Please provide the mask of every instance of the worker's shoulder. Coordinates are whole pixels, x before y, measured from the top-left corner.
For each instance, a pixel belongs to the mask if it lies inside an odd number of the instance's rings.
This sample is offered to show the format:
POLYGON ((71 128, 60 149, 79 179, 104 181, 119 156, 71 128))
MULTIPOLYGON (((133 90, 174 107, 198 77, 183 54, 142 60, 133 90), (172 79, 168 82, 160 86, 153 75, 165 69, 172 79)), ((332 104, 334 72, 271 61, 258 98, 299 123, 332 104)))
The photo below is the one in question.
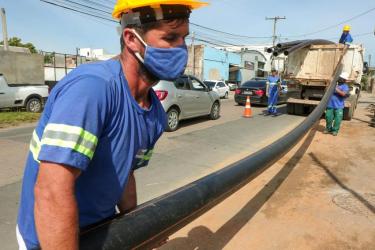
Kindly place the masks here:
POLYGON ((108 95, 113 92, 116 87, 119 77, 121 71, 121 67, 120 63, 113 60, 107 60, 109 61, 104 61, 92 63, 89 63, 81 65, 72 71, 60 81, 58 83, 51 92, 51 96, 57 96, 63 93, 67 94, 76 95, 76 93, 85 93, 85 95, 89 95, 98 96, 108 95))
POLYGON ((117 60, 109 59, 111 60, 97 62, 93 62, 81 65, 72 72, 72 77, 74 78, 78 77, 79 78, 95 78, 100 79, 104 81, 109 82, 113 81, 115 77, 119 76, 121 69, 121 65, 119 61, 117 60))

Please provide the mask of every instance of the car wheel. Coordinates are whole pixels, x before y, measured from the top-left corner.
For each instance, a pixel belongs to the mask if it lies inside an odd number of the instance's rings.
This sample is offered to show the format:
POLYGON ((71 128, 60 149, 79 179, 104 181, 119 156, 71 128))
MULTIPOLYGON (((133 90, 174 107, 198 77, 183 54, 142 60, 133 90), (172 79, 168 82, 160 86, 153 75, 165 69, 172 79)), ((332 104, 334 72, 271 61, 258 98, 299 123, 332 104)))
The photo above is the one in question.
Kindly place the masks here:
POLYGON ((42 104, 40 99, 36 98, 32 98, 28 100, 26 104, 26 108, 27 112, 30 112, 37 113, 42 111, 42 104))
POLYGON ((226 92, 224 98, 227 99, 228 99, 229 95, 228 92, 226 92))
POLYGON ((215 120, 219 118, 220 116, 220 106, 219 102, 214 102, 211 109, 210 115, 210 119, 215 120))
POLYGON ((179 113, 177 109, 175 108, 171 108, 167 113, 167 126, 166 131, 171 132, 177 130, 179 123, 179 113))

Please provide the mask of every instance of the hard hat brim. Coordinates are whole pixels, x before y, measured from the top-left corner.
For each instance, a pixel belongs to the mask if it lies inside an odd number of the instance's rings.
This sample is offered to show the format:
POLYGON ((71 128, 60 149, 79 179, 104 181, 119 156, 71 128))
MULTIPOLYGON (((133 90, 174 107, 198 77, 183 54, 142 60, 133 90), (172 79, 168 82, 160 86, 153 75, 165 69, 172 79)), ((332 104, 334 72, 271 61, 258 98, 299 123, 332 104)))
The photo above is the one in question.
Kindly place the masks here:
POLYGON ((145 0, 143 1, 130 1, 131 3, 128 1, 124 3, 119 3, 115 6, 112 14, 113 18, 118 19, 120 19, 122 14, 131 11, 132 9, 149 6, 153 8, 157 8, 161 5, 183 5, 188 6, 191 10, 199 8, 205 6, 206 6, 210 3, 200 1, 198 0, 145 0))

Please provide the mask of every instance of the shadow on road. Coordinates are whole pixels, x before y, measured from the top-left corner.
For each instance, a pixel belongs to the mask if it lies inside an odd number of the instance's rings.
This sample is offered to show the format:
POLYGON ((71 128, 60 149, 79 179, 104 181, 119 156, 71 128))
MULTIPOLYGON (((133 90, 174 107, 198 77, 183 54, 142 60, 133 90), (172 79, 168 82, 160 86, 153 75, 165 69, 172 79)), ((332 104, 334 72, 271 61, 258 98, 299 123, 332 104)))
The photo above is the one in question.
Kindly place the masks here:
POLYGON ((261 208, 272 196, 289 175, 303 156, 311 143, 317 130, 315 128, 311 130, 303 143, 296 152, 278 173, 266 184, 264 188, 257 193, 239 212, 214 233, 208 228, 204 226, 198 226, 194 228, 188 233, 188 237, 183 237, 174 239, 166 243, 163 247, 159 248, 160 250, 177 249, 199 249, 221 250, 254 216, 261 208))
POLYGON ((351 194, 360 202, 365 206, 374 214, 375 214, 375 207, 368 201, 364 198, 358 193, 347 186, 343 183, 335 176, 333 172, 331 172, 327 166, 319 160, 317 156, 314 153, 310 152, 309 155, 315 163, 325 171, 327 175, 343 189, 347 191, 351 194))

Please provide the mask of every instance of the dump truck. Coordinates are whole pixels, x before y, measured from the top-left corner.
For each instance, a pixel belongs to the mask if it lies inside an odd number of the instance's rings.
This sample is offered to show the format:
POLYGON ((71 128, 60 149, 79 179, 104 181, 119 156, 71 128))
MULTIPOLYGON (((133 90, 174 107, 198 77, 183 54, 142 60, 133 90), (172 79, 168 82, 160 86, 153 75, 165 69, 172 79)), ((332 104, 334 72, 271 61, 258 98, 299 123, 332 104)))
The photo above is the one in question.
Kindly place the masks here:
POLYGON ((350 76, 348 82, 350 89, 350 96, 345 100, 344 117, 345 120, 351 120, 355 111, 360 93, 361 87, 361 80, 363 72, 364 54, 364 48, 360 45, 353 45, 347 46, 340 44, 330 44, 326 45, 312 45, 289 54, 287 58, 283 74, 284 79, 288 81, 288 90, 287 113, 297 115, 308 115, 318 105, 324 94, 326 89, 329 85, 334 71, 339 61, 342 54, 344 54, 342 62, 343 68, 342 72, 348 72, 350 76))

